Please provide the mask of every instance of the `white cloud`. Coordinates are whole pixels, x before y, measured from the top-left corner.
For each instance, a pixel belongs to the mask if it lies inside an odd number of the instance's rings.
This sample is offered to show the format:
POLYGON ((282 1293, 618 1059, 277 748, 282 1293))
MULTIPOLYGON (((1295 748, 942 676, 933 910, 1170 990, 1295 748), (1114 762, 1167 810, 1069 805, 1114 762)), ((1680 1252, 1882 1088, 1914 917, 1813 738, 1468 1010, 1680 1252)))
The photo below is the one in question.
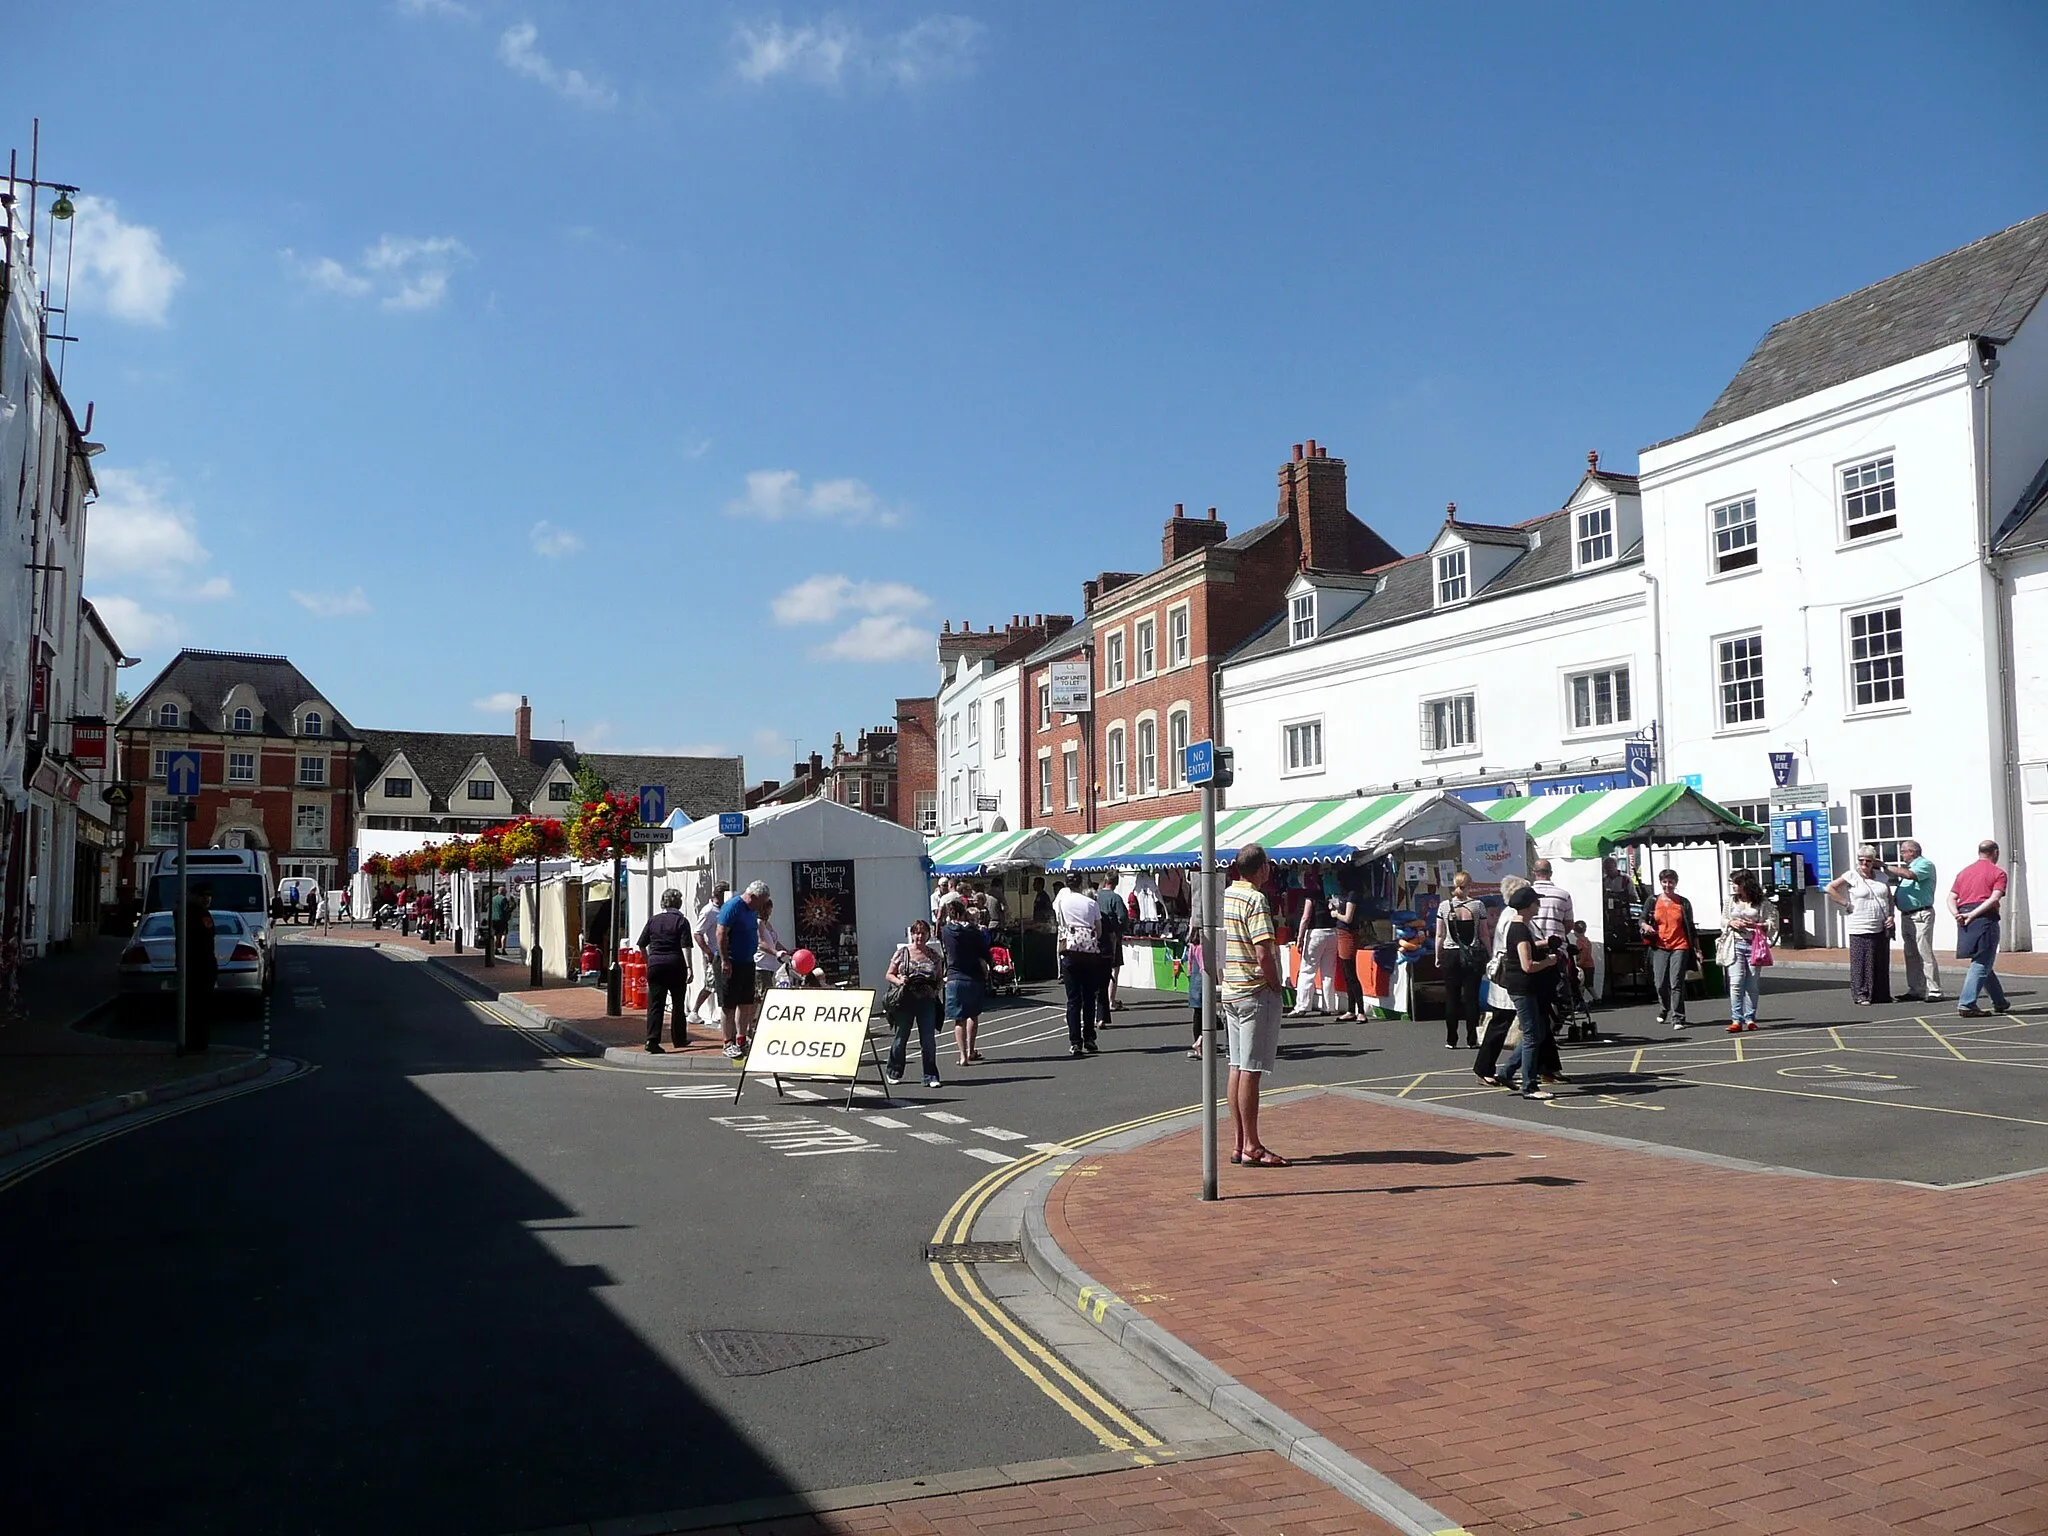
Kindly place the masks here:
POLYGON ((573 105, 594 110, 608 109, 617 103, 617 94, 601 77, 586 75, 580 70, 558 68, 537 46, 538 29, 532 22, 520 22, 507 29, 499 38, 498 55, 501 62, 514 73, 541 83, 573 105))
POLYGON ((683 448, 684 455, 691 459, 700 459, 712 449, 715 440, 707 436, 692 435, 685 438, 683 448))
POLYGON ((812 648, 808 654, 812 660, 850 662, 898 662, 929 658, 934 652, 934 637, 930 631, 913 626, 900 616, 891 614, 864 618, 826 643, 812 648))
POLYGON ((546 558, 557 559, 576 553, 583 548, 583 541, 580 535, 570 530, 557 527, 547 520, 535 523, 530 531, 530 543, 534 552, 546 558))
POLYGON ((353 267, 327 256, 299 260, 290 249, 283 254, 296 263, 305 280, 316 289, 348 299, 376 295, 382 308, 400 313, 437 308, 445 299, 455 267, 473 258, 465 244, 451 236, 405 237, 386 234, 367 250, 353 267))
POLYGON ((503 714, 516 710, 523 701, 520 694, 508 691, 501 691, 473 701, 473 708, 481 712, 503 714))
POLYGON ((472 22, 478 19, 479 14, 475 9, 456 0, 396 0, 395 9, 402 15, 417 17, 431 16, 444 19, 472 22))
POLYGON ((226 576, 215 576, 205 580, 190 594, 196 599, 209 601, 225 599, 234 595, 231 581, 226 576))
POLYGON ((202 573, 210 557, 198 535, 191 510, 173 501, 168 480, 155 471, 139 471, 110 466, 95 471, 100 494, 87 515, 87 577, 95 582, 106 577, 141 577, 163 593, 208 599, 224 598, 233 592, 227 577, 202 573))
POLYGON ((361 586, 355 586, 345 592, 327 593, 292 590, 290 595, 301 606, 318 617, 331 618, 359 615, 371 612, 371 606, 361 586))
POLYGON ((119 319, 158 326, 166 325, 168 304, 185 278, 181 268, 164 254, 159 234, 152 228, 122 221, 114 201, 87 194, 75 198, 72 239, 73 301, 85 309, 98 310, 119 319))
POLYGON ((776 20, 736 24, 733 35, 736 71, 742 79, 758 85, 780 77, 833 88, 855 79, 873 83, 913 86, 929 79, 965 74, 972 69, 987 29, 980 23, 962 15, 934 14, 901 31, 870 38, 861 28, 834 17, 793 27, 776 20))
POLYGON ((726 503, 727 514, 777 521, 800 517, 835 519, 853 525, 870 523, 883 527, 894 527, 902 521, 902 509, 887 505, 865 482, 850 478, 819 480, 806 487, 798 471, 785 469, 763 469, 746 474, 746 495, 726 503))
POLYGON ((136 600, 120 595, 95 595, 92 599, 93 605, 123 650, 130 655, 141 655, 176 645, 182 637, 182 627, 174 615, 146 610, 136 600))
POLYGON ((805 579, 776 596, 770 604, 776 623, 787 625, 832 622, 849 613, 877 615, 912 613, 930 606, 929 596, 906 583, 856 581, 843 574, 819 574, 805 579))

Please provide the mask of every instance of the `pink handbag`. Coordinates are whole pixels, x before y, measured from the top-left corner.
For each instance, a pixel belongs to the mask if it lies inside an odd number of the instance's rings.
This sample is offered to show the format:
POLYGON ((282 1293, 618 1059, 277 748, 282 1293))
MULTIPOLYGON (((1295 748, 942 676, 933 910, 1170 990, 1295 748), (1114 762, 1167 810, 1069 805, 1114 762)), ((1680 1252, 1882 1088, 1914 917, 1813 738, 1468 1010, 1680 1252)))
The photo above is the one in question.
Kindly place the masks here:
POLYGON ((1774 964, 1774 956, 1767 936, 1762 925, 1750 929, 1749 958, 1752 969, 1766 968, 1774 964))

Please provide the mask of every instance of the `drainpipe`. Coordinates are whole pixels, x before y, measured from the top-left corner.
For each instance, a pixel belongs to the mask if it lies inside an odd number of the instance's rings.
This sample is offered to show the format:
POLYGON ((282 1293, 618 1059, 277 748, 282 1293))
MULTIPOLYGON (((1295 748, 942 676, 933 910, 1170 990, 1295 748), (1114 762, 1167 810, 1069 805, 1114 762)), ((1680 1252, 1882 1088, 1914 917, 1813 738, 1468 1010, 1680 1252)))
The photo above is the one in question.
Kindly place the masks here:
POLYGON ((1991 499, 1992 383, 1998 364, 1995 346, 1980 337, 1974 347, 1980 371, 1973 387, 1982 394, 1982 420, 1978 470, 1980 552, 1991 584, 1994 609, 1997 678, 2001 739, 2000 768, 2005 826, 2002 844, 2008 851, 2010 893, 2014 910, 2005 935, 2009 950, 2030 950, 2032 918, 2028 898, 2025 820, 2020 790, 2010 593, 2003 566, 2004 558, 1992 546, 1994 508, 1991 499))
POLYGON ((1661 760, 1668 756, 1669 727, 1665 718, 1664 669, 1662 655, 1661 606, 1661 585, 1658 577, 1645 568, 1638 572, 1649 588, 1652 623, 1653 671, 1656 706, 1656 729, 1655 742, 1659 782, 1669 781, 1669 764, 1661 760))

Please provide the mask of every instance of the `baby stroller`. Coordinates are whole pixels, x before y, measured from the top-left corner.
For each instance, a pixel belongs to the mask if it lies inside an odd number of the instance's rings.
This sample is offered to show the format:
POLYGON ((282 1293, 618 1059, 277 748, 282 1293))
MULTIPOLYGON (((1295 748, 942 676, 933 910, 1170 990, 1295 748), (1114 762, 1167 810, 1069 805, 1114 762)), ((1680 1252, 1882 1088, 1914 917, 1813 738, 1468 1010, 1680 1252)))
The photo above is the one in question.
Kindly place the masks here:
POLYGON ((1018 979, 1012 954, 1007 947, 998 944, 991 947, 988 960, 988 975, 986 990, 990 995, 1011 996, 1016 994, 1019 988, 1018 979))
POLYGON ((1585 986, 1576 958, 1567 951, 1567 963, 1560 968, 1561 981, 1553 1000, 1553 1025, 1566 1041, 1596 1041, 1599 1037, 1599 1029, 1591 1014, 1585 986))

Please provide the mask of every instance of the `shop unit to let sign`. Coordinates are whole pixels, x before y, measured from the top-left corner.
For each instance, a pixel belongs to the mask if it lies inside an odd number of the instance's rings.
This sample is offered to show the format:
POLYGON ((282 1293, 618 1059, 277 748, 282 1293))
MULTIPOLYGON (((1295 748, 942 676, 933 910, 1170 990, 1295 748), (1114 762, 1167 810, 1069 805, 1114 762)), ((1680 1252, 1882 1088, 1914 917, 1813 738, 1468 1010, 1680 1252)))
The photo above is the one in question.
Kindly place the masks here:
POLYGON ((1091 664, 1085 660, 1050 662, 1048 669, 1049 706, 1052 711, 1060 713, 1086 713, 1090 711, 1092 694, 1091 664))

